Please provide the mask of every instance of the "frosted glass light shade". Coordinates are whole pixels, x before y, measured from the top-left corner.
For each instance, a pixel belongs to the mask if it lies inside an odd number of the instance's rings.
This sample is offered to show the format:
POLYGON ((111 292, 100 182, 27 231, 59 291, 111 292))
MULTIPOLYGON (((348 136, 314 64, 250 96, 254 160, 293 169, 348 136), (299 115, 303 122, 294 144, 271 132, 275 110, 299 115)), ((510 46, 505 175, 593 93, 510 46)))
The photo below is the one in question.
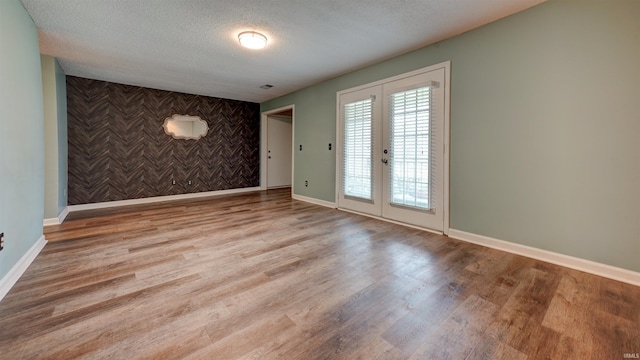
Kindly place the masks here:
POLYGON ((265 47, 267 42, 267 37, 257 32, 249 31, 239 33, 238 37, 240 44, 245 47, 251 49, 261 49, 265 47))

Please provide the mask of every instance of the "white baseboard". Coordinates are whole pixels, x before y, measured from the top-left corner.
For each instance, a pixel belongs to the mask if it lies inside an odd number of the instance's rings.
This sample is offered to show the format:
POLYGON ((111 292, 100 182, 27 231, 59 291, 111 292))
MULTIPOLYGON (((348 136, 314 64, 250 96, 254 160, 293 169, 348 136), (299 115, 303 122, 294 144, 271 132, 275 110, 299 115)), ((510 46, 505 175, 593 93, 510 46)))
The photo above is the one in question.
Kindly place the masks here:
POLYGON ((21 258, 0 281, 0 301, 2 300, 27 269, 47 243, 47 242, 43 234, 36 242, 21 258))
POLYGON ((608 265, 545 250, 506 241, 475 234, 453 229, 449 229, 449 237, 468 242, 500 250, 547 262, 588 273, 639 286, 640 286, 640 273, 608 265))
POLYGON ((291 198, 297 200, 302 201, 318 205, 331 208, 336 208, 336 204, 332 202, 317 199, 309 197, 299 195, 295 194, 292 193, 291 198))
POLYGON ((65 207, 56 218, 48 218, 43 220, 43 226, 47 226, 56 225, 62 224, 64 220, 69 213, 69 208, 65 207))
POLYGON ((63 223, 64 220, 69 213, 69 209, 68 206, 65 206, 65 207, 58 216, 58 220, 60 224, 63 223))
POLYGON ((67 207, 69 212, 117 207, 123 206, 144 204, 178 200, 198 198, 208 197, 233 194, 260 191, 261 187, 251 187, 249 188, 244 188, 223 190, 185 194, 161 196, 137 199, 122 200, 96 203, 76 205, 71 205, 67 207))
POLYGON ((58 218, 47 218, 43 220, 43 226, 48 226, 57 225, 61 224, 61 223, 58 218))

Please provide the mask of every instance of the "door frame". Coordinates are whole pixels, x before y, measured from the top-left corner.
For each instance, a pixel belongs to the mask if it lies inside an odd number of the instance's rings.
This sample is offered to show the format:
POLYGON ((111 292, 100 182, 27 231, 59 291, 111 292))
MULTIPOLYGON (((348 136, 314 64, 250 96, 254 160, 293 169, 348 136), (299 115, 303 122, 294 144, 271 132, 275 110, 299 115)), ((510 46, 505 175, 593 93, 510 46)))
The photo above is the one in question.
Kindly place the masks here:
MULTIPOLYGON (((451 61, 443 62, 398 75, 376 81, 347 89, 341 90, 336 93, 336 144, 340 144, 343 129, 340 128, 340 95, 344 93, 348 93, 369 88, 369 87, 382 85, 389 82, 399 80, 443 68, 445 69, 444 100, 444 147, 443 151, 444 163, 443 175, 444 179, 443 190, 443 234, 448 235, 450 224, 450 156, 450 94, 451 82, 450 77, 451 61)), ((341 179, 340 181, 342 160, 338 155, 341 151, 336 151, 335 203, 338 204, 341 179)), ((397 222, 384 218, 371 215, 366 215, 390 222, 397 222)), ((439 231, 420 227, 422 229, 433 232, 440 233, 439 231)), ((412 225, 407 224, 407 226, 416 227, 412 225)), ((380 99, 382 102, 386 99, 380 99)))
POLYGON ((291 135, 292 141, 291 156, 291 194, 293 197, 294 171, 295 164, 294 157, 295 153, 294 151, 295 119, 295 104, 285 106, 267 111, 261 113, 260 132, 260 190, 267 190, 267 155, 268 151, 267 136, 267 126, 268 116, 278 114, 291 109, 292 117, 292 128, 291 135))

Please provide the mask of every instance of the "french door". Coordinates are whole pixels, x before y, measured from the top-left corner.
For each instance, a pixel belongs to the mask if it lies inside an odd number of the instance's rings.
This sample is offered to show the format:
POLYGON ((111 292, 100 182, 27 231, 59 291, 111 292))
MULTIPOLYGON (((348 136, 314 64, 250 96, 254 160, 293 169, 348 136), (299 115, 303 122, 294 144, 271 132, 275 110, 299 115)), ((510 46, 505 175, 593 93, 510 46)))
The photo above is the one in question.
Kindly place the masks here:
POLYGON ((439 65, 366 86, 344 91, 338 93, 338 207, 434 230, 441 231, 445 230, 445 191, 446 187, 445 164, 445 139, 448 113, 446 83, 448 76, 448 63, 439 65))

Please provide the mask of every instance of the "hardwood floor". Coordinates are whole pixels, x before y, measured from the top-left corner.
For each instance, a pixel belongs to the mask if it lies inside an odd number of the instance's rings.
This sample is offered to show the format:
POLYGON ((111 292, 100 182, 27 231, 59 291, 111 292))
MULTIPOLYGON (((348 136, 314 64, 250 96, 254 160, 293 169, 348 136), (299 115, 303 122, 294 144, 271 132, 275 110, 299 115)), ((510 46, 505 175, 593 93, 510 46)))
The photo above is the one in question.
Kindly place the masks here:
POLYGON ((625 353, 640 353, 640 288, 535 260, 364 217, 292 200, 287 189, 264 192, 70 214, 65 224, 46 228, 46 238, 50 241, 0 305, 0 358, 5 359, 138 359, 596 359, 622 359, 625 353))

